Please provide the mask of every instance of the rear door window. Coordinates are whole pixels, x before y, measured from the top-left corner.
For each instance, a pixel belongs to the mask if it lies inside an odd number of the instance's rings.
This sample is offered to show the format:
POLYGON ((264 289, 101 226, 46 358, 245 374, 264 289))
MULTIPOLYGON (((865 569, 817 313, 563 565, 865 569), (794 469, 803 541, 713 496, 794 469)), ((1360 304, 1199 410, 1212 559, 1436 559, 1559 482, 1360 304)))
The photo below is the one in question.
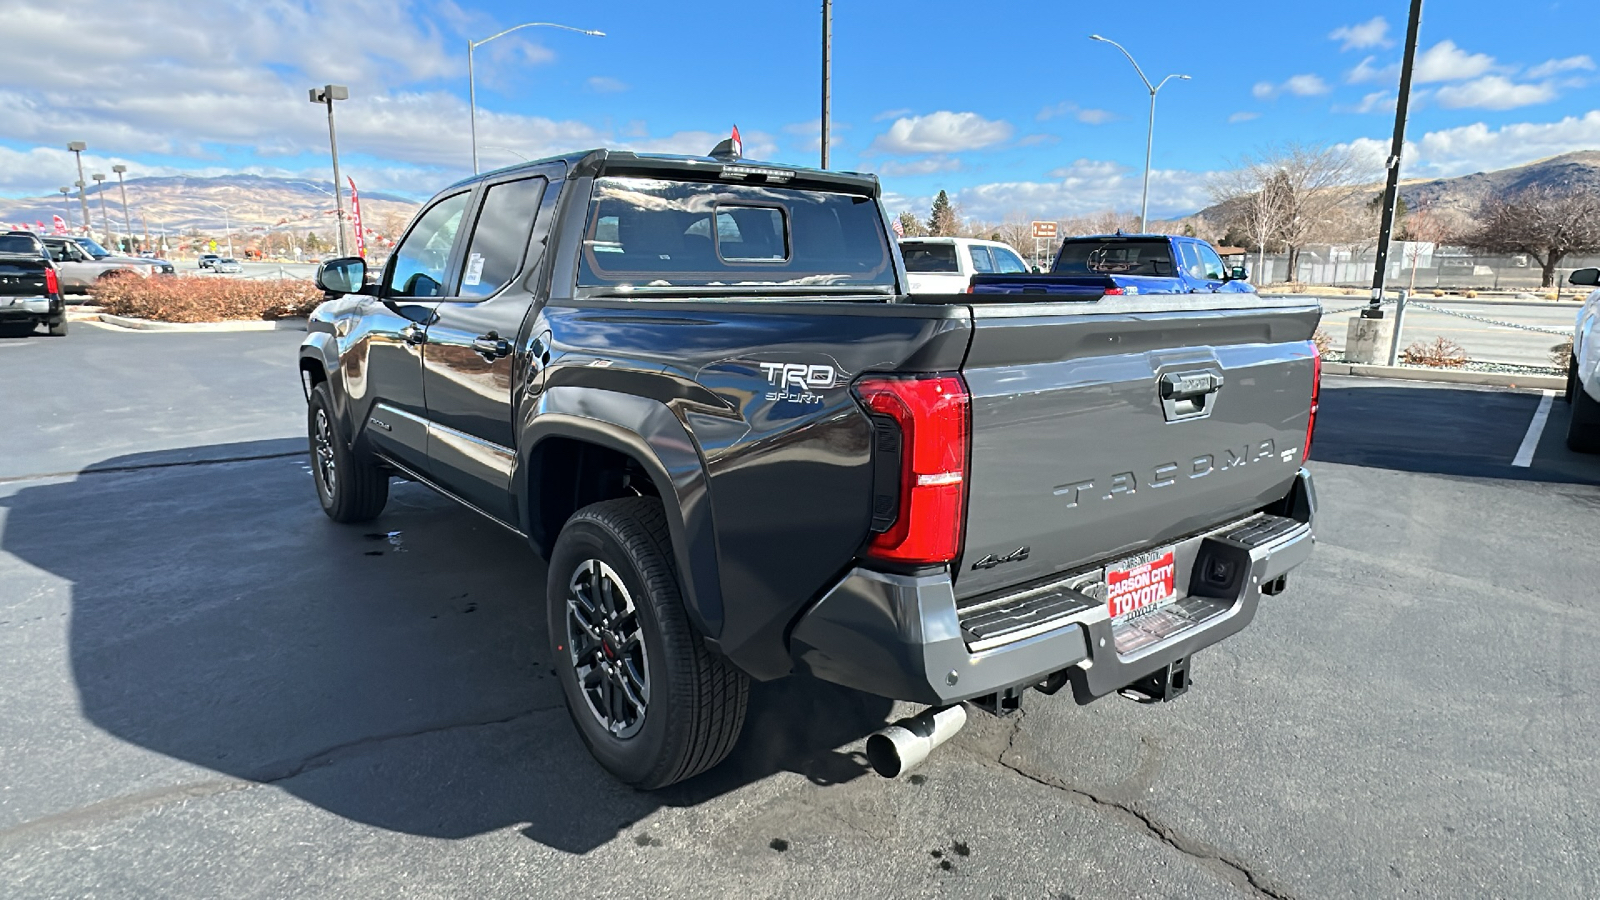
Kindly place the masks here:
POLYGON ((972 261, 973 271, 979 274, 994 274, 995 268, 987 246, 980 245, 969 245, 968 249, 972 261))
POLYGON ((472 234, 463 266, 459 296, 467 300, 482 299, 495 293, 515 277, 522 265, 546 181, 542 178, 530 178, 490 185, 487 191, 472 234))
POLYGON ((1172 276, 1176 270, 1168 241, 1113 238, 1100 240, 1069 241, 1064 243, 1053 272, 1057 274, 1076 275, 1107 275, 1172 276))

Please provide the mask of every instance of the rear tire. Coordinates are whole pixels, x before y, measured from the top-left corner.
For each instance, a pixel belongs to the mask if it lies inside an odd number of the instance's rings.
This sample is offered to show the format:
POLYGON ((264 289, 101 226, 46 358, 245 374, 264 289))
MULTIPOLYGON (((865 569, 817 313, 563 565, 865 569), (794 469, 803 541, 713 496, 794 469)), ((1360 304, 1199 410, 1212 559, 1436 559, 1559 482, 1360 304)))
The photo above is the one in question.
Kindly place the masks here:
POLYGON ((352 451, 339 429, 330 390, 325 382, 313 387, 308 404, 308 430, 313 478, 322 508, 332 520, 342 523, 365 522, 377 517, 387 503, 389 474, 352 451))
POLYGON ((1575 395, 1579 388, 1578 383, 1578 372, 1577 367, 1576 356, 1575 353, 1569 363, 1566 384, 1564 395, 1564 400, 1569 403, 1573 402, 1575 395))
POLYGON ((1595 400, 1582 385, 1577 384, 1573 393, 1571 414, 1566 441, 1568 449, 1581 453, 1600 453, 1600 403, 1595 400))
POLYGON ((54 322, 48 323, 48 333, 52 336, 65 336, 68 332, 68 321, 64 314, 62 318, 54 322))
POLYGON ((741 731, 748 703, 749 678, 719 656, 709 653, 689 622, 683 606, 663 506, 655 498, 626 498, 597 503, 576 512, 563 528, 551 556, 546 597, 550 652, 573 723, 596 760, 616 778, 639 789, 653 790, 690 778, 718 764, 730 753, 741 731))

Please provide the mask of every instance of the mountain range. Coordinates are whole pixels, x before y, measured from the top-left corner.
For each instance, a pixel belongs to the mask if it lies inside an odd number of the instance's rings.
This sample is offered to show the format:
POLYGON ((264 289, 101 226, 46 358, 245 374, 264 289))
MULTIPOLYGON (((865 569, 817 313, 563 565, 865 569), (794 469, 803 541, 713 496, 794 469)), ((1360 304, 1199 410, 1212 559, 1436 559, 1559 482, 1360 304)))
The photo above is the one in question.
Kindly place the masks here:
MULTIPOLYGON (((330 238, 335 217, 332 182, 242 174, 210 177, 180 176, 133 178, 126 181, 127 205, 133 231, 141 234, 147 226, 153 236, 164 230, 169 236, 199 231, 220 237, 227 227, 238 233, 288 229, 302 235, 311 230, 330 238)), ((81 224, 82 214, 76 190, 68 197, 0 199, 0 227, 41 222, 49 226, 54 215, 75 224, 81 224)), ((407 198, 387 193, 362 191, 359 196, 364 227, 393 236, 402 229, 420 204, 407 198)), ((120 234, 125 228, 121 194, 115 181, 87 188, 86 196, 94 229, 101 232, 107 215, 111 232, 120 234)), ((350 215, 349 192, 345 190, 346 214, 350 215)))

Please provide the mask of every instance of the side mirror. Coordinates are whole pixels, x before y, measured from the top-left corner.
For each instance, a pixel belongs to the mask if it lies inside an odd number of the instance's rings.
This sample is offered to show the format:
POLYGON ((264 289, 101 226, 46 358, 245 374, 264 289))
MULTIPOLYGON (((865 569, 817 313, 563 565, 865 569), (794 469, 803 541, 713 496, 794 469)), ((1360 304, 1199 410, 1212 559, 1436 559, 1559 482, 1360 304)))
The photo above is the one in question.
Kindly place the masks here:
POLYGON ((1040 266, 1036 265, 1031 267, 1031 274, 1042 274, 1042 270, 1040 266))
POLYGON ((1589 267, 1575 270, 1569 275, 1568 284, 1580 286, 1600 286, 1600 268, 1589 267))
POLYGON ((1228 280, 1247 280, 1248 276, 1247 269, 1243 266, 1235 266, 1231 268, 1228 280))
POLYGON ((315 283, 324 292, 332 294, 350 294, 360 292, 365 283, 366 265, 365 261, 357 256, 331 260, 320 265, 316 274, 315 283))

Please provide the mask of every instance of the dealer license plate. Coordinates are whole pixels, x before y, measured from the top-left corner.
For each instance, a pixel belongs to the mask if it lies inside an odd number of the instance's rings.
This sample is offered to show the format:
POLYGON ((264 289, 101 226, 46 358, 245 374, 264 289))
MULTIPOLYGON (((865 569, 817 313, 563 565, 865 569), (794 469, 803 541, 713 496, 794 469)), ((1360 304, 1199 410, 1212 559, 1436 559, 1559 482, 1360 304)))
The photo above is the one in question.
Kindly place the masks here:
POLYGON ((1106 569, 1107 601, 1108 612, 1115 624, 1130 621, 1153 612, 1176 600, 1174 549, 1168 548, 1112 565, 1106 569))

